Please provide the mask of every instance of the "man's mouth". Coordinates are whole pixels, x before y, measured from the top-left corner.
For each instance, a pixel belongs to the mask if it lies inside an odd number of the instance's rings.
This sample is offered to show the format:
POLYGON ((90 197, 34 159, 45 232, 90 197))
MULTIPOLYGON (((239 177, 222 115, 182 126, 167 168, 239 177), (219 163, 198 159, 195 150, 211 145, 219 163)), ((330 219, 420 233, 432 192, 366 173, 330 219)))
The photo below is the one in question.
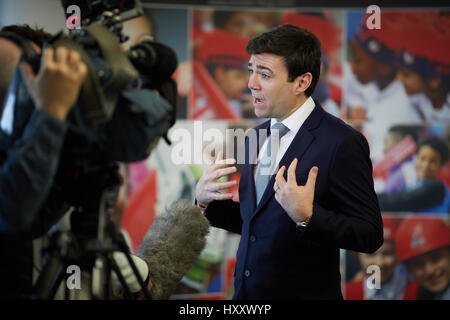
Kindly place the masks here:
POLYGON ((259 98, 255 97, 254 98, 254 104, 258 104, 263 103, 263 100, 259 98))

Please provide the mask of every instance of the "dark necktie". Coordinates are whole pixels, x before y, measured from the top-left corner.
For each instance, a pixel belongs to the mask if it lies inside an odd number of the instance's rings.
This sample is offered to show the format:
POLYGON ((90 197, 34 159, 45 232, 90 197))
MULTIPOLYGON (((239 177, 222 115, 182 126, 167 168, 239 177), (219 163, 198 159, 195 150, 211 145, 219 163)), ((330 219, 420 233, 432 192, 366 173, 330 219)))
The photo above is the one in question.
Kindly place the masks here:
POLYGON ((285 125, 280 122, 278 122, 271 126, 271 134, 267 141, 267 146, 265 151, 260 158, 255 179, 256 200, 258 204, 263 195, 266 188, 269 180, 271 176, 274 172, 274 168, 279 148, 279 144, 281 139, 289 130, 285 125), (277 139, 277 142, 272 140, 277 139))

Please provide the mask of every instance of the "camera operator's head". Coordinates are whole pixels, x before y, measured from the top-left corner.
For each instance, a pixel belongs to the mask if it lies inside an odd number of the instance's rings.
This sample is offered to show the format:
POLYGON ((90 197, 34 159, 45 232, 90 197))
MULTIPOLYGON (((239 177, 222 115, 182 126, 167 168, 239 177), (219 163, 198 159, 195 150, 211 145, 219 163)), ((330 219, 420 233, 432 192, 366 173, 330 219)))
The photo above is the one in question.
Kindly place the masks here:
POLYGON ((12 25, 4 26, 0 31, 3 32, 10 32, 15 34, 29 41, 33 47, 34 50, 38 53, 40 53, 40 49, 42 46, 45 40, 47 40, 51 35, 42 29, 32 29, 29 25, 12 25))
MULTIPOLYGON (((12 42, 4 38, 0 38, 0 108, 3 108, 3 102, 10 82, 21 53, 20 49, 12 42)), ((0 112, 1 115, 1 109, 0 112)))
POLYGON ((5 97, 11 80, 20 57, 24 49, 20 44, 19 39, 26 40, 36 53, 40 53, 43 42, 49 34, 41 29, 34 29, 26 25, 10 25, 2 28, 0 32, 7 32, 12 34, 18 36, 18 41, 16 42, 11 39, 4 37, 0 37, 0 115, 2 110, 5 97))
MULTIPOLYGON (((42 53, 40 69, 38 74, 36 75, 28 63, 21 63, 21 72, 24 83, 34 103, 36 108, 48 112, 60 120, 64 121, 68 113, 73 106, 79 93, 80 88, 87 71, 87 67, 82 61, 78 52, 61 47, 56 49, 48 48, 42 53)), ((0 101, 2 106, 10 81, 19 60, 21 52, 27 52, 30 57, 34 53, 41 53, 40 47, 49 35, 41 29, 35 30, 26 25, 22 26, 5 26, 0 32, 7 32, 16 36, 17 38, 12 37, 4 39, 13 43, 21 47, 19 52, 9 49, 13 59, 6 60, 4 65, 0 64, 0 69, 4 69, 12 68, 12 72, 7 79, 4 90, 2 85, 2 96, 0 101)))

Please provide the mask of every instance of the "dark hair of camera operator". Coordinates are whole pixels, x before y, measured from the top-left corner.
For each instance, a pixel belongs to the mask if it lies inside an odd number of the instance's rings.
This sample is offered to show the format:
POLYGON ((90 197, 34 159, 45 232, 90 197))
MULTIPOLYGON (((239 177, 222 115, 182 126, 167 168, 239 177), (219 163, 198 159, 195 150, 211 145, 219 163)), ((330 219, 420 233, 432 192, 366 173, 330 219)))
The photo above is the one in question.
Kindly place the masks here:
POLYGON ((43 44, 44 40, 50 36, 50 34, 46 32, 42 28, 38 28, 32 29, 29 25, 25 24, 26 25, 11 25, 5 26, 0 30, 3 32, 11 32, 24 38, 30 41, 38 47, 41 48, 43 44))
MULTIPOLYGON (((65 119, 77 99, 82 82, 87 72, 87 68, 77 52, 62 48, 55 50, 48 48, 42 54, 39 72, 35 74, 28 63, 20 63, 20 72, 26 87, 34 103, 35 109, 21 137, 8 148, 1 148, 0 153, 0 257, 1 261, 0 268, 1 286, 0 297, 13 298, 25 298, 31 293, 32 277, 32 239, 36 232, 31 229, 37 219, 38 212, 47 197, 57 169, 59 156, 67 126, 65 119)), ((8 39, 0 36, 0 70, 9 70, 8 80, 12 78, 22 51, 17 45, 8 39)), ((39 52, 45 34, 43 30, 34 30, 27 26, 9 26, 0 30, 12 32, 34 43, 33 47, 39 52)))

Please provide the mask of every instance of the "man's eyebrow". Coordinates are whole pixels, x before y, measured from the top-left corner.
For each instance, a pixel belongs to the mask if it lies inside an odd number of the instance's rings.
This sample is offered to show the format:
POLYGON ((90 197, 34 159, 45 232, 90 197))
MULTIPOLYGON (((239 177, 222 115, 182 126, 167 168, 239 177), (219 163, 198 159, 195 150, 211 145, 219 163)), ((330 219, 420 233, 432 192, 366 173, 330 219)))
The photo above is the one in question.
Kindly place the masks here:
MULTIPOLYGON (((269 68, 262 65, 256 65, 256 68, 260 70, 266 70, 272 74, 273 74, 273 71, 269 68)), ((249 69, 250 68, 253 66, 252 63, 249 62, 248 65, 249 69)))

